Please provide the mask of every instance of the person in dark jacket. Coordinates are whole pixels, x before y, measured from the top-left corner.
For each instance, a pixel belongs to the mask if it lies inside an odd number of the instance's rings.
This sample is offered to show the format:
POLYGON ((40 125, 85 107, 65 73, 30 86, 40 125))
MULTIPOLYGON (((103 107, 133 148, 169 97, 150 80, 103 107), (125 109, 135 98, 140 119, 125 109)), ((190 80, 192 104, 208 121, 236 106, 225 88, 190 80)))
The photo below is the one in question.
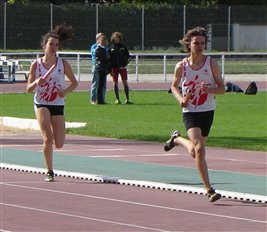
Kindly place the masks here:
POLYGON ((107 78, 107 76, 110 72, 109 60, 108 53, 106 46, 107 46, 107 41, 104 35, 99 38, 99 43, 96 48, 95 52, 96 66, 96 72, 97 70, 99 76, 97 92, 97 104, 105 104, 105 89, 107 78))
MULTIPOLYGON (((99 73, 97 69, 96 68, 96 58, 95 53, 97 46, 98 48, 99 41, 102 36, 106 36, 102 33, 98 33, 96 36, 96 41, 93 45, 92 44, 90 49, 92 61, 92 78, 90 92, 90 100, 93 105, 97 104, 97 93, 99 78, 99 73)), ((105 94, 105 86, 103 89, 103 90, 105 94)))
POLYGON ((126 68, 130 61, 130 55, 128 50, 126 46, 121 43, 122 39, 122 33, 118 32, 113 32, 111 36, 111 45, 108 51, 109 51, 111 70, 111 74, 113 81, 113 86, 115 94, 116 99, 115 102, 117 104, 121 104, 120 98, 119 98, 118 77, 120 74, 122 81, 126 98, 125 102, 126 104, 130 104, 129 97, 129 88, 127 80, 128 78, 127 72, 127 68, 126 68))

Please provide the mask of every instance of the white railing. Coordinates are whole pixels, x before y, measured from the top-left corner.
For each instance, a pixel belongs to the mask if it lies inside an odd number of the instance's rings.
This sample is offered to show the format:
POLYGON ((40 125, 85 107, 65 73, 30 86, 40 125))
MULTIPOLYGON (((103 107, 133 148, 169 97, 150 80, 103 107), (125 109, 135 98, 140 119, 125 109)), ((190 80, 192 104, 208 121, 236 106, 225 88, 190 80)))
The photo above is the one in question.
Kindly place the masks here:
MULTIPOLYGON (((153 73, 162 74, 162 81, 167 82, 167 73, 173 72, 174 67, 177 62, 186 56, 186 54, 180 53, 131 53, 132 61, 129 66, 130 72, 135 75, 136 82, 138 82, 140 73, 145 74, 147 69, 153 66, 153 73), (146 67, 142 72, 141 67, 146 67), (171 67, 168 69, 169 65, 171 67), (171 69, 171 71, 167 70, 171 69), (151 63, 144 63, 149 62, 151 63)), ((64 57, 70 62, 79 81, 81 80, 81 74, 90 74, 91 66, 91 54, 88 52, 58 52, 58 56, 64 57)), ((241 56, 244 60, 248 59, 253 60, 260 60, 264 59, 265 64, 263 63, 267 69, 266 64, 267 52, 255 53, 207 53, 206 54, 216 58, 218 62, 221 67, 221 72, 224 79, 225 73, 225 63, 227 59, 234 59, 238 60, 241 56)), ((18 52, 14 53, 0 53, 0 56, 5 56, 10 61, 14 61, 16 62, 11 62, 14 66, 9 69, 12 73, 8 75, 14 77, 10 80, 14 82, 16 78, 16 74, 18 67, 16 64, 23 60, 25 61, 33 60, 37 58, 43 54, 40 52, 18 52)), ((24 70, 26 72, 30 70, 24 70)), ((26 67, 29 68, 29 65, 26 67)), ((151 73, 149 70, 148 73, 151 73)))

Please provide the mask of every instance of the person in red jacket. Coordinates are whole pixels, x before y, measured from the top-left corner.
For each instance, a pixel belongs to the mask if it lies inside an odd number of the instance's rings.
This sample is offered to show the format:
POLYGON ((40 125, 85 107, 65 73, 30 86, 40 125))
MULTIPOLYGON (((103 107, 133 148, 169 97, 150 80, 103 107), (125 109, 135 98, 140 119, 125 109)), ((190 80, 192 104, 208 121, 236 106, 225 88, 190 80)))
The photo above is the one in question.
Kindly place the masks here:
POLYGON ((130 55, 128 50, 125 45, 124 46, 121 42, 123 37, 121 32, 113 32, 111 36, 111 45, 108 51, 109 51, 110 61, 111 70, 111 74, 113 81, 113 85, 116 99, 115 102, 117 104, 121 104, 120 98, 119 98, 118 77, 120 74, 122 81, 126 98, 125 102, 126 104, 130 104, 129 97, 129 88, 127 78, 128 80, 127 69, 128 68, 126 68, 130 61, 130 55))

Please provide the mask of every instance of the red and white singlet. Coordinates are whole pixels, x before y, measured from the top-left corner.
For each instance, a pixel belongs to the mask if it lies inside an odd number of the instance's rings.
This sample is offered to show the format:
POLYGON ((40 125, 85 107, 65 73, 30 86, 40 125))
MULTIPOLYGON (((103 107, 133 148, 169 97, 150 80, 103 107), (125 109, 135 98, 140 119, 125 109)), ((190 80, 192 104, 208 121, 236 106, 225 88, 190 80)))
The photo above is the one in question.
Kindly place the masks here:
POLYGON ((181 82, 180 84, 182 88, 182 94, 184 97, 189 90, 191 92, 191 96, 187 106, 183 108, 183 112, 197 112, 210 111, 216 109, 216 104, 214 95, 212 94, 203 93, 200 88, 202 81, 206 84, 211 88, 216 87, 216 84, 213 75, 211 67, 211 57, 207 56, 206 55, 206 59, 202 67, 198 69, 193 69, 190 65, 187 58, 183 59, 182 75, 181 82))
MULTIPOLYGON (((64 105, 64 98, 58 96, 57 91, 64 89, 65 85, 64 65, 63 62, 62 58, 57 57, 57 61, 56 66, 51 73, 47 79, 46 83, 45 84, 41 86, 37 86, 35 95, 34 96, 34 102, 35 104, 48 105, 64 105)), ((45 75, 48 70, 46 69, 42 63, 41 58, 37 58, 36 74, 36 78, 40 78, 40 77, 45 75)))

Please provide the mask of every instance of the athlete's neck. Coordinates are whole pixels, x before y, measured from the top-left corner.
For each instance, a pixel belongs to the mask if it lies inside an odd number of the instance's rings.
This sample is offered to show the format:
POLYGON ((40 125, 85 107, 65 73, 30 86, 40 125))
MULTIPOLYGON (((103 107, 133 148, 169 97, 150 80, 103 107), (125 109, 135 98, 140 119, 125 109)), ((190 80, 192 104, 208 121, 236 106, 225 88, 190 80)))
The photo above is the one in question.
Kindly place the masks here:
POLYGON ((199 67, 197 66, 202 66, 205 61, 205 55, 201 54, 203 55, 196 55, 192 54, 188 57, 188 61, 191 66, 195 66, 199 67))
POLYGON ((56 63, 57 57, 54 55, 47 55, 47 54, 43 56, 42 59, 42 63, 45 64, 47 65, 45 66, 49 66, 49 67, 56 63))

